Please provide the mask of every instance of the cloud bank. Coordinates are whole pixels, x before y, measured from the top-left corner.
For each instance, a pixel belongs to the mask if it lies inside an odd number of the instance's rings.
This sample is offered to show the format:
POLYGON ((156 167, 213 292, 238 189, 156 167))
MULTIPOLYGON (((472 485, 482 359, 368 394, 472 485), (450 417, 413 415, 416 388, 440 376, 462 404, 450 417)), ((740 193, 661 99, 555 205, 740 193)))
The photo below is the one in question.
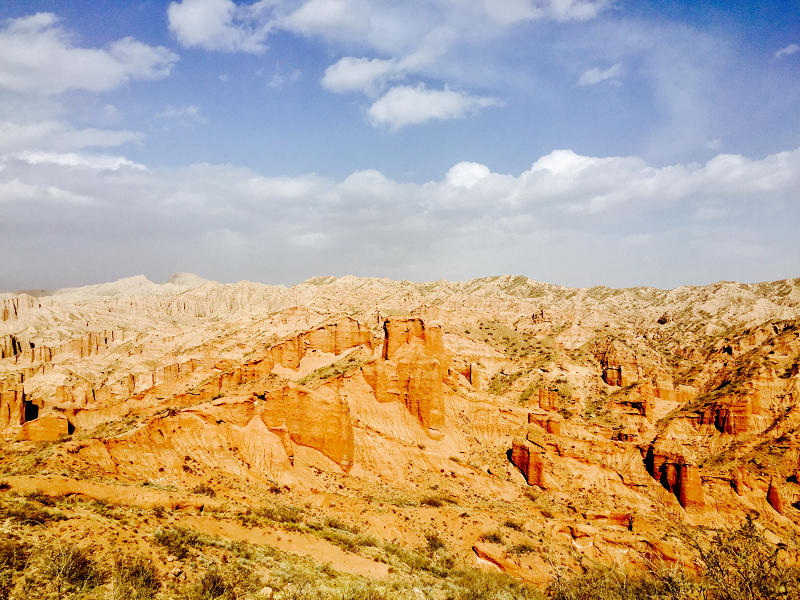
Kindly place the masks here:
POLYGON ((261 280, 291 282, 319 273, 376 275, 416 279, 456 278, 511 271, 559 283, 627 285, 649 283, 674 286, 721 270, 743 280, 772 260, 777 271, 797 262, 796 229, 800 223, 800 149, 758 159, 724 153, 703 164, 678 164, 657 168, 636 157, 589 157, 563 149, 542 157, 517 176, 492 172, 485 164, 463 162, 456 165, 440 180, 419 184, 397 182, 374 170, 357 171, 340 182, 315 176, 265 177, 247 169, 203 163, 180 169, 147 169, 121 157, 44 153, 6 155, 0 170, 0 201, 4 215, 0 230, 13 258, 0 261, 0 277, 7 287, 23 287, 26 273, 45 272, 36 266, 47 262, 47 272, 69 275, 82 252, 93 252, 92 268, 81 276, 102 280, 119 276, 120 263, 140 273, 153 264, 164 265, 164 276, 182 266, 216 277, 256 272, 261 280), (768 233, 762 228, 764 219, 775 219, 768 233))

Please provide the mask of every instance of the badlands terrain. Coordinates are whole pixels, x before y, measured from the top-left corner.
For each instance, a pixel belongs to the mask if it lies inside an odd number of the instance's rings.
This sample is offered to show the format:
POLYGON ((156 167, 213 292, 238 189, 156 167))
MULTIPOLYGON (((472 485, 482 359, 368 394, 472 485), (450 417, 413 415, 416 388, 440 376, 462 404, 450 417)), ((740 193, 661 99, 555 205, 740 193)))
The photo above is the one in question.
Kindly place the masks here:
POLYGON ((508 276, 453 282, 412 283, 377 279, 319 277, 290 288, 245 282, 224 285, 181 273, 162 285, 141 276, 84 288, 0 294, 0 515, 4 522, 0 547, 0 591, 5 597, 370 598, 513 598, 555 593, 557 583, 604 566, 627 573, 669 569, 696 575, 703 567, 703 551, 717 534, 749 524, 760 541, 782 551, 790 564, 797 555, 800 526, 800 375, 800 278, 749 285, 726 282, 678 289, 574 289, 508 276), (84 558, 84 579, 46 566, 68 553, 84 558), (120 565, 119 557, 140 566, 138 584, 120 565))

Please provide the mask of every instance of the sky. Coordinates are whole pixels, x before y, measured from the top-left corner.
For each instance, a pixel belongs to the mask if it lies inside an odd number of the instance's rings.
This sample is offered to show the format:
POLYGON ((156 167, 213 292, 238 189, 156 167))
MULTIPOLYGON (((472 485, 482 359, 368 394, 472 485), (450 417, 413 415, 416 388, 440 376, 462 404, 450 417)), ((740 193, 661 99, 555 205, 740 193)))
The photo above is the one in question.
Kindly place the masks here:
POLYGON ((800 5, 796 1, 576 0, 114 0, 2 0, 0 10, 0 291, 80 286, 142 274, 159 283, 175 272, 190 272, 221 282, 249 281, 291 285, 319 275, 378 277, 424 281, 512 274, 561 285, 670 288, 728 280, 755 282, 800 276, 800 5))

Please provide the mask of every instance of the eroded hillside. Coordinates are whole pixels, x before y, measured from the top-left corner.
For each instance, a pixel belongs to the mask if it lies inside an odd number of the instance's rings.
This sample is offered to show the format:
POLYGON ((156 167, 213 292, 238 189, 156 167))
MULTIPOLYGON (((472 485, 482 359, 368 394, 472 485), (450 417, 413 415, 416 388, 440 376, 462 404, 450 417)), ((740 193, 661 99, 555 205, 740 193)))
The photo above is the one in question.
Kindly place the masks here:
MULTIPOLYGON (((594 563, 646 567, 655 562, 696 569, 696 551, 684 532, 736 527, 750 514, 766 537, 794 552, 800 520, 799 441, 800 279, 750 285, 727 283, 674 289, 572 289, 510 277, 424 284, 360 278, 316 278, 288 289, 243 282, 226 286, 184 275, 161 287, 141 278, 47 294, 2 294, 0 333, 0 435, 5 439, 0 465, 9 494, 43 492, 71 518, 48 527, 62 537, 119 536, 119 521, 87 510, 78 498, 133 511, 134 542, 155 556, 166 577, 177 557, 146 540, 175 527, 301 555, 351 574, 411 586, 424 595, 443 598, 463 584, 448 578, 456 566, 498 570, 543 589, 557 577, 594 563)), ((182 559, 173 583, 196 577, 221 557, 196 549, 182 559)), ((256 571, 281 597, 294 597, 262 560, 256 571)))

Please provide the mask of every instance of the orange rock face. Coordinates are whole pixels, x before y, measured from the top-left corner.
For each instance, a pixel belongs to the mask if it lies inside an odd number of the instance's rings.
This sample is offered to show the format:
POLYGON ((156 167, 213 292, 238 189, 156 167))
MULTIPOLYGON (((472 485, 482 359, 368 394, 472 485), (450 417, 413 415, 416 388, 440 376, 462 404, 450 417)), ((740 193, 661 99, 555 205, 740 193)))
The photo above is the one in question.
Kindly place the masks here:
POLYGON ((768 502, 776 512, 782 515, 785 513, 785 503, 782 495, 774 480, 771 479, 766 498, 768 502))
POLYGON ((70 433, 70 424, 66 416, 50 413, 34 420, 24 423, 18 439, 37 442, 48 441, 54 441, 70 433))
POLYGON ((653 478, 660 482, 664 488, 673 493, 684 509, 699 509, 705 505, 705 501, 699 467, 688 462, 682 456, 651 454, 646 462, 649 462, 648 469, 653 478))
POLYGON ((685 509, 698 509, 703 507, 705 503, 699 470, 698 466, 682 462, 677 467, 678 471, 677 484, 677 496, 680 503, 685 509))
POLYGON ((519 468, 529 485, 534 486, 545 487, 545 482, 544 463, 542 457, 542 449, 536 446, 527 440, 521 439, 514 439, 512 446, 511 460, 519 468))
POLYGON ((384 325, 385 338, 381 360, 368 363, 362 367, 364 378, 372 388, 379 402, 395 401, 405 405, 411 414, 418 419, 432 439, 441 439, 445 423, 444 400, 444 383, 448 378, 449 358, 442 343, 441 328, 437 326, 426 326, 422 319, 387 319, 384 325))

